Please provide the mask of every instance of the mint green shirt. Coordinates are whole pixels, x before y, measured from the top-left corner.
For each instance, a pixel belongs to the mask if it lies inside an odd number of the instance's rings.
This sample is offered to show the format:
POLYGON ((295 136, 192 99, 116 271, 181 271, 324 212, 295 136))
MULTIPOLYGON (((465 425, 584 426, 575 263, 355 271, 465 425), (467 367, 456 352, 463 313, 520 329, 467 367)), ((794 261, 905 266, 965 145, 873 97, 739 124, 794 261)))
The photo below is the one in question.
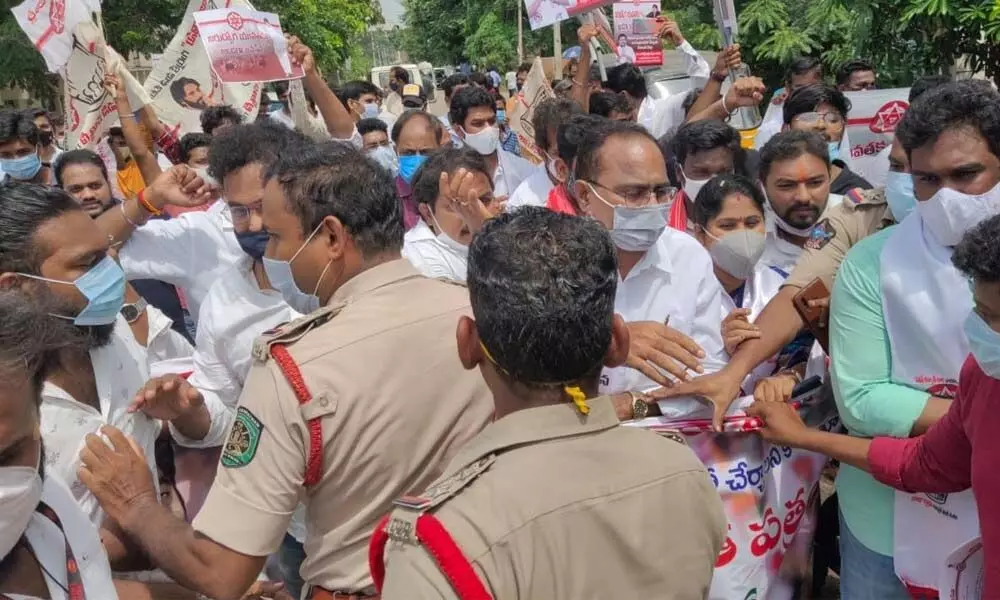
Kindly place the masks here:
MULTIPOLYGON (((929 397, 925 391, 891 382, 891 363, 890 342, 883 315, 881 280, 881 254, 886 241, 895 228, 890 227, 861 241, 849 251, 839 269, 832 294, 830 322, 831 375, 835 397, 841 417, 851 435, 867 438, 878 436, 909 437, 914 423, 922 412, 929 397)), ((836 482, 840 509, 852 534, 869 549, 885 556, 893 554, 893 513, 894 491, 861 470, 842 464, 836 482)))

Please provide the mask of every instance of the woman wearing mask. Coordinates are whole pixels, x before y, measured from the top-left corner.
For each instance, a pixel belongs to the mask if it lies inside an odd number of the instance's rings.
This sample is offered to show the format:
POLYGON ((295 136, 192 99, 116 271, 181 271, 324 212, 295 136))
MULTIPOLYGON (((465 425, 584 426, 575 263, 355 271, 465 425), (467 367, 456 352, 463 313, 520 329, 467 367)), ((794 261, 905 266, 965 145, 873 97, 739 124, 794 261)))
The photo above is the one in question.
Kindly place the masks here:
POLYGON ((405 234, 402 255, 427 277, 441 278, 464 283, 466 279, 468 245, 483 223, 494 215, 499 203, 494 200, 492 183, 485 158, 471 150, 443 149, 432 154, 421 168, 414 182, 413 191, 421 220, 405 234))
POLYGON ((398 170, 395 182, 398 196, 401 202, 405 228, 410 231, 420 220, 412 187, 416 174, 427 158, 428 154, 439 148, 440 140, 444 130, 440 121, 428 113, 421 111, 406 111, 393 125, 391 136, 398 158, 398 170))
MULTIPOLYGON (((763 193, 751 180, 741 176, 728 174, 714 177, 702 186, 694 203, 693 219, 698 241, 707 249, 713 260, 715 274, 726 293, 723 297, 723 338, 729 353, 752 332, 752 323, 771 299, 778 293, 784 278, 778 271, 760 262, 766 243, 763 193)), ((744 383, 744 390, 748 392, 752 390, 763 398, 770 387, 757 385, 764 378, 773 375, 779 378, 790 377, 801 381, 801 372, 790 367, 776 373, 777 356, 758 366, 744 383)))

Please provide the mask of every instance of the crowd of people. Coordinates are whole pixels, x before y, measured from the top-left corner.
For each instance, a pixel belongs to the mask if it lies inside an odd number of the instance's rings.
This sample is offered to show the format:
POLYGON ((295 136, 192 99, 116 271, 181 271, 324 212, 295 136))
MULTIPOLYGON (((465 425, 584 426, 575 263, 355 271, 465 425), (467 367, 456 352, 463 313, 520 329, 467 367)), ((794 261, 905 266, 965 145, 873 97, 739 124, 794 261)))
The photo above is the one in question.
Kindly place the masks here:
MULTIPOLYGON (((116 73, 104 78, 121 120, 106 140, 110 158, 84 148, 60 148, 60 118, 38 109, 0 113, 0 599, 53 599, 669 598, 735 600, 725 566, 738 551, 733 479, 726 482, 721 454, 736 436, 766 445, 772 480, 781 460, 807 483, 797 510, 776 521, 784 546, 752 547, 770 599, 814 596, 833 568, 844 600, 948 597, 939 580, 955 550, 978 537, 985 563, 981 598, 1000 598, 1000 520, 988 508, 1000 480, 994 473, 991 396, 1000 395, 1000 94, 988 82, 918 78, 885 160, 886 184, 872 186, 840 152, 853 107, 844 93, 875 89, 877 72, 865 61, 850 61, 829 85, 817 59, 794 60, 773 100, 781 118, 763 123, 752 150, 726 121, 735 110, 759 104, 769 90, 754 76, 723 84, 742 59, 735 45, 708 65, 670 21, 659 32, 685 54, 692 91, 655 100, 635 65, 588 69, 593 26, 579 29, 582 54, 565 87, 532 111, 533 140, 519 139, 506 120, 520 96, 503 97, 497 74, 454 74, 443 82, 446 116, 429 114, 426 94, 401 67, 391 70, 389 93, 361 80, 330 88, 303 42, 289 38, 289 52, 306 76, 281 87, 278 105, 249 124, 233 106, 204 108, 200 131, 176 137, 150 106, 133 108, 116 73), (905 493, 925 493, 945 524, 893 499, 905 493), (819 494, 822 466, 836 474, 836 496, 819 494), (696 437, 714 439, 713 457, 691 451, 696 437)), ((762 482, 750 509, 765 531, 773 521, 762 482)))

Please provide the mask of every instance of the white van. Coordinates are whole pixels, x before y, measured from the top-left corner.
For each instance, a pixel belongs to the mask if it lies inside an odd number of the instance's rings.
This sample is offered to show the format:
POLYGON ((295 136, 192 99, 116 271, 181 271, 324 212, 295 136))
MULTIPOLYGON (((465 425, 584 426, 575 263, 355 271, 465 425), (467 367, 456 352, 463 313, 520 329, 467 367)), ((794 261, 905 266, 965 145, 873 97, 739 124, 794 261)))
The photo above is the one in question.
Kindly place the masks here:
POLYGON ((372 83, 381 90, 387 90, 390 76, 390 70, 395 66, 401 67, 408 72, 411 83, 423 84, 421 73, 416 64, 401 64, 397 65, 381 66, 372 68, 370 72, 370 78, 372 83))

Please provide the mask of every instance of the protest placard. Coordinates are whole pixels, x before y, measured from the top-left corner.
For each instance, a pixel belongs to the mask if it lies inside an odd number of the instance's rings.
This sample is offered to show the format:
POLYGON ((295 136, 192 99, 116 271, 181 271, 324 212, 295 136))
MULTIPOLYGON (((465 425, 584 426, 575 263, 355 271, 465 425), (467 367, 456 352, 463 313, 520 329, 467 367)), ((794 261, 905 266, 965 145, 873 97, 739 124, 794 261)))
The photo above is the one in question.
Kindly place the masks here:
POLYGON ((303 78, 305 73, 300 65, 292 65, 278 15, 249 9, 244 7, 199 11, 194 15, 201 39, 208 54, 212 70, 223 83, 263 82, 303 78))
POLYGON ((206 50, 200 39, 194 16, 196 12, 221 8, 245 7, 252 8, 245 0, 190 0, 185 14, 177 32, 148 76, 145 85, 155 111, 162 122, 179 134, 201 131, 200 114, 206 107, 227 104, 236 109, 250 122, 254 119, 259 108, 262 86, 260 82, 246 83, 224 83, 213 73, 206 50))
POLYGON ((611 4, 614 0, 524 0, 531 28, 533 30, 560 22, 589 11, 611 4))
POLYGON ((851 108, 841 148, 841 157, 850 167, 854 171, 876 186, 884 185, 888 170, 888 150, 894 136, 895 129, 908 107, 909 88, 895 88, 854 92, 849 92, 845 94, 851 104, 851 108))
POLYGON ((43 57, 50 72, 59 72, 67 63, 73 50, 73 33, 79 24, 93 20, 92 14, 100 11, 100 0, 26 0, 11 9, 19 25, 43 57))
POLYGON ((658 34, 659 25, 655 18, 660 15, 660 2, 656 0, 651 2, 616 2, 613 7, 614 23, 614 30, 619 61, 632 63, 638 66, 655 66, 663 64, 663 50, 658 34))
POLYGON ((517 96, 515 105, 508 118, 511 128, 517 135, 521 150, 522 157, 537 164, 542 161, 543 149, 539 149, 534 142, 534 129, 532 123, 532 117, 537 106, 546 99, 554 97, 554 93, 545 76, 543 64, 540 57, 536 57, 526 78, 521 91, 517 96))

